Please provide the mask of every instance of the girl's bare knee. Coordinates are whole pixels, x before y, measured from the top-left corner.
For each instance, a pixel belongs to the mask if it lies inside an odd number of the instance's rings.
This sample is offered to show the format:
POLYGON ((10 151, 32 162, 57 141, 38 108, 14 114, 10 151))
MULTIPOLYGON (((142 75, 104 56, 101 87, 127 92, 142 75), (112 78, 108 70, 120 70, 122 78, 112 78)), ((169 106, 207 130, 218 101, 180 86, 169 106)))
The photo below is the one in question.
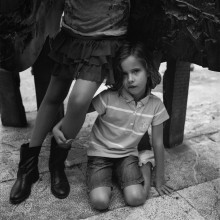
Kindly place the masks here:
POLYGON ((92 99, 95 93, 99 87, 100 85, 100 83, 85 80, 77 79, 75 83, 70 95, 69 100, 69 104, 72 106, 77 106, 77 108, 83 108, 88 106, 92 99))
POLYGON ((143 205, 146 200, 146 197, 142 195, 138 196, 128 196, 126 199, 126 203, 130 206, 135 206, 133 207, 143 205))
POLYGON ((141 195, 142 196, 128 197, 126 199, 126 203, 130 206, 135 206, 133 207, 138 206, 139 206, 144 204, 146 200, 146 197, 145 197, 141 195))
POLYGON ((81 111, 81 110, 86 108, 88 107, 90 102, 82 98, 80 99, 79 97, 75 98, 71 97, 70 99, 69 97, 68 104, 68 108, 70 108, 74 111, 82 112, 81 111))
POLYGON ((139 206, 144 204, 146 200, 146 196, 144 192, 143 193, 143 188, 140 189, 140 190, 132 188, 129 189, 125 191, 124 190, 124 195, 126 203, 131 206, 139 206))
POLYGON ((109 206, 111 194, 111 188, 109 187, 100 187, 93 189, 90 193, 90 200, 94 208, 98 210, 104 210, 108 208, 109 206))
POLYGON ((92 206, 96 209, 102 211, 100 210, 104 210, 108 209, 109 205, 109 201, 105 200, 94 200, 96 201, 92 201, 92 206))
POLYGON ((103 194, 98 194, 100 195, 96 195, 90 196, 90 199, 93 207, 98 210, 104 210, 108 209, 110 201, 110 199, 107 195, 103 194))

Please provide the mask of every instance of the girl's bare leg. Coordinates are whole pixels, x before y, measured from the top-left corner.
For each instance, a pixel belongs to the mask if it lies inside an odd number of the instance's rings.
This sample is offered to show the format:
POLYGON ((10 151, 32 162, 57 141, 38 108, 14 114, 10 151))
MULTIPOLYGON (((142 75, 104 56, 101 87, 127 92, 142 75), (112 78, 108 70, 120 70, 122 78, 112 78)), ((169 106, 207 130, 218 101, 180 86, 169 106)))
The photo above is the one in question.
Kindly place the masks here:
POLYGON ((94 208, 98 210, 104 210, 108 208, 109 206, 110 201, 111 197, 111 187, 99 187, 92 190, 89 195, 90 199, 91 202, 94 208))
POLYGON ((68 93, 69 89, 71 85, 72 81, 64 79, 58 79, 57 77, 51 76, 51 80, 44 98, 39 109, 32 134, 29 147, 30 146, 31 147, 41 146, 47 134, 51 129, 54 124, 59 108, 63 102, 68 93))
POLYGON ((93 97, 95 93, 99 87, 101 83, 94 82, 80 79, 77 79, 75 83, 70 95, 68 102, 66 115, 65 116, 62 123, 62 130, 64 134, 67 139, 74 138, 75 138, 82 126, 84 122, 87 111, 93 97))
POLYGON ((144 179, 144 185, 140 184, 132 185, 125 187, 123 191, 125 200, 128 205, 133 206, 138 206, 144 204, 148 196, 150 188, 151 176, 151 164, 149 163, 147 163, 140 168, 144 179))

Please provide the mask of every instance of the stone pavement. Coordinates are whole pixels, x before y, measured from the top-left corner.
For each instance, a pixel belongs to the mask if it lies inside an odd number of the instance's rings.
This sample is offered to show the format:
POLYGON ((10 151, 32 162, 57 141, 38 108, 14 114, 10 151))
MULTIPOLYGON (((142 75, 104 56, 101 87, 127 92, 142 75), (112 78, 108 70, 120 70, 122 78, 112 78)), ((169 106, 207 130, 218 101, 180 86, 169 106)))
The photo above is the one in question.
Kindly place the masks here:
MULTIPOLYGON (((69 157, 70 163, 66 171, 71 187, 71 191, 68 198, 61 200, 54 197, 50 191, 50 178, 48 170, 49 144, 50 134, 45 141, 42 148, 39 160, 40 179, 33 186, 31 196, 24 202, 18 205, 13 205, 9 203, 9 194, 16 177, 17 167, 19 160, 19 149, 21 144, 29 139, 36 115, 36 110, 34 106, 33 89, 29 87, 30 83, 28 76, 24 74, 22 89, 24 91, 23 96, 29 124, 27 128, 18 128, 4 127, 0 124, 0 220, 13 219, 21 220, 32 219, 50 219, 54 220, 63 219, 86 219, 91 220, 112 219, 116 220, 120 219, 135 220, 174 220, 178 219, 191 220, 215 220, 220 219, 220 96, 219 92, 220 80, 220 73, 207 71, 207 69, 196 68, 191 74, 185 130, 185 136, 183 144, 179 146, 165 151, 166 159, 166 181, 174 188, 174 192, 169 196, 160 197, 153 186, 151 189, 149 198, 143 206, 132 208, 125 205, 121 193, 115 185, 113 192, 112 201, 109 210, 105 212, 99 212, 93 209, 89 203, 87 193, 85 181, 86 163, 87 160, 85 148, 88 143, 89 132, 96 115, 95 113, 88 114, 84 125, 80 133, 73 144, 69 157), (29 92, 29 88, 33 91, 29 92)), ((154 92, 161 97, 161 85, 154 92)))

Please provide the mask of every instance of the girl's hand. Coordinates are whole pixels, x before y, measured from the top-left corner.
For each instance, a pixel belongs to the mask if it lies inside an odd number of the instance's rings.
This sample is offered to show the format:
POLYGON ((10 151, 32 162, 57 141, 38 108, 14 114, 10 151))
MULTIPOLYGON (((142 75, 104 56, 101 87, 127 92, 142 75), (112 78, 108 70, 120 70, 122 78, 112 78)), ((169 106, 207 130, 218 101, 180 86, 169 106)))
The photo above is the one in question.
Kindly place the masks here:
POLYGON ((62 144, 66 144, 67 141, 65 137, 64 136, 63 132, 61 130, 62 123, 60 121, 53 129, 52 131, 55 139, 57 143, 57 144, 62 145, 62 144))
POLYGON ((173 190, 170 186, 166 185, 164 178, 158 178, 160 179, 156 179, 155 185, 156 189, 160 196, 168 195, 172 193, 173 191, 173 190))

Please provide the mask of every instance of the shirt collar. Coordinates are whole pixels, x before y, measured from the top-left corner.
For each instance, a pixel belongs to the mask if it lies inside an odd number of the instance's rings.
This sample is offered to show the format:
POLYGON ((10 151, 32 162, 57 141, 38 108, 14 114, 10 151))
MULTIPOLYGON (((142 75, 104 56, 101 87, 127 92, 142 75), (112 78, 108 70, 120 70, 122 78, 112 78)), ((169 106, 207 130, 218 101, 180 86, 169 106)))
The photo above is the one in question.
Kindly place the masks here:
MULTIPOLYGON (((121 95, 125 100, 128 104, 129 103, 135 100, 134 99, 125 89, 122 89, 122 91, 121 95)), ((149 99, 150 93, 149 91, 146 96, 142 99, 137 102, 137 104, 141 103, 142 105, 146 105, 149 99)))

